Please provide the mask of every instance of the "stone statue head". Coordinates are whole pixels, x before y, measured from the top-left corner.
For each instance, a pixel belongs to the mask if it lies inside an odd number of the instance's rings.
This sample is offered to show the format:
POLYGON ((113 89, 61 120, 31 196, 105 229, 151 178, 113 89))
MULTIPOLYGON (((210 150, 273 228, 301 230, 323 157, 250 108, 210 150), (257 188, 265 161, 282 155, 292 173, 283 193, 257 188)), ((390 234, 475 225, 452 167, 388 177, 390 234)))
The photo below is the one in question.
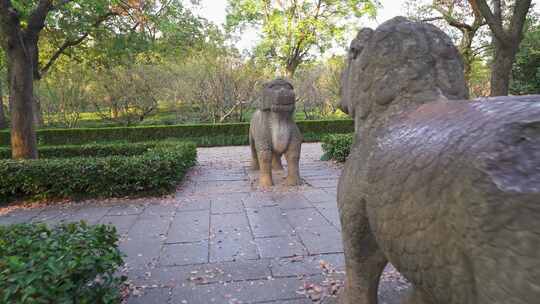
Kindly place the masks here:
POLYGON ((293 85, 289 81, 279 78, 265 84, 263 89, 262 96, 262 100, 259 106, 259 109, 264 111, 283 112, 294 112, 295 107, 296 98, 293 85))
POLYGON ((468 99, 468 90, 464 78, 462 57, 448 36, 435 26, 426 23, 412 22, 403 17, 396 17, 382 24, 375 30, 365 28, 359 31, 356 38, 352 41, 348 54, 347 63, 342 75, 341 102, 341 108, 355 119, 357 124, 368 119, 375 119, 383 113, 396 113, 409 106, 417 105, 432 101, 441 100, 468 99))

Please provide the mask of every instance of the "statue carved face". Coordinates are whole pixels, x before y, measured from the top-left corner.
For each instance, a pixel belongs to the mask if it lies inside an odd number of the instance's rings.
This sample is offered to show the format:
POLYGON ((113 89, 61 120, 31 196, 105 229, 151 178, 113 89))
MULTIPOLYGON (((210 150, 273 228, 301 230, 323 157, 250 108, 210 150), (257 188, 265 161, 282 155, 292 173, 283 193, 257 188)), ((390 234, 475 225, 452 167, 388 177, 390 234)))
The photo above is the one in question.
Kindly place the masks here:
POLYGON ((460 54, 448 36, 434 26, 424 23, 412 22, 402 17, 396 17, 384 23, 375 30, 365 28, 359 31, 357 36, 352 42, 348 52, 347 63, 342 75, 341 100, 341 109, 357 120, 365 120, 371 116, 376 116, 386 111, 391 106, 395 109, 412 105, 417 105, 436 100, 468 99, 468 92, 463 73, 463 64, 460 54))
POLYGON ((285 80, 281 79, 277 79, 268 83, 264 86, 262 100, 261 110, 270 110, 274 112, 290 112, 294 111, 295 107, 296 98, 294 88, 291 83, 285 80))

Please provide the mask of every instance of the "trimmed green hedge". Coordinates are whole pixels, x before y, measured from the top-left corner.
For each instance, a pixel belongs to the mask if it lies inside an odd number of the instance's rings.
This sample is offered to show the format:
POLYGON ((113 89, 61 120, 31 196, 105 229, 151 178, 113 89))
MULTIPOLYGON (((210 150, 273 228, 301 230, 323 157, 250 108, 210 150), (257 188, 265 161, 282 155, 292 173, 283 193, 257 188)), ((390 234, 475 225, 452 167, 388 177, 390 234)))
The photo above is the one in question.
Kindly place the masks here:
POLYGON ((183 177, 188 169, 196 163, 196 146, 192 143, 177 143, 165 142, 154 147, 139 155, 125 156, 91 157, 82 157, 59 159, 47 159, 16 161, 12 160, 0 160, 0 204, 16 198, 20 198, 37 200, 44 199, 104 197, 112 197, 131 196, 145 194, 162 194, 174 190, 176 185, 183 177))
MULTIPOLYGON (((130 142, 136 142, 152 140, 171 139, 171 138, 192 141, 202 146, 207 145, 215 145, 221 141, 225 141, 225 144, 243 144, 247 143, 247 136, 249 128, 249 123, 231 123, 229 124, 206 124, 188 125, 121 127, 109 128, 67 129, 45 129, 37 131, 38 141, 40 145, 76 145, 95 142, 102 142, 124 140, 130 142)), ((314 134, 309 136, 305 136, 308 142, 310 137, 314 140, 320 140, 315 135, 319 136, 323 134, 336 133, 349 133, 353 131, 353 124, 352 120, 322 120, 318 121, 298 121, 297 123, 300 129, 303 134, 314 134)), ((10 137, 9 130, 0 131, 0 145, 9 145, 10 137)))
POLYGON ((340 162, 345 162, 350 152, 353 142, 354 134, 330 134, 332 135, 327 135, 322 138, 322 147, 324 154, 322 158, 323 160, 327 160, 331 159, 340 162))
MULTIPOLYGON (((40 146, 38 149, 40 158, 63 158, 86 157, 104 157, 113 155, 120 156, 130 156, 142 154, 150 149, 155 148, 160 142, 121 143, 123 142, 119 142, 117 143, 96 143, 80 145, 47 146, 40 146)), ((7 147, 0 147, 0 159, 7 159, 11 158, 11 149, 7 147)))
POLYGON ((104 303, 121 303, 120 291, 124 278, 115 277, 114 272, 123 264, 122 255, 118 248, 118 236, 114 227, 105 225, 89 226, 82 222, 62 225, 51 229, 43 224, 21 224, 9 226, 0 226, 0 303, 79 303, 83 304, 104 303))

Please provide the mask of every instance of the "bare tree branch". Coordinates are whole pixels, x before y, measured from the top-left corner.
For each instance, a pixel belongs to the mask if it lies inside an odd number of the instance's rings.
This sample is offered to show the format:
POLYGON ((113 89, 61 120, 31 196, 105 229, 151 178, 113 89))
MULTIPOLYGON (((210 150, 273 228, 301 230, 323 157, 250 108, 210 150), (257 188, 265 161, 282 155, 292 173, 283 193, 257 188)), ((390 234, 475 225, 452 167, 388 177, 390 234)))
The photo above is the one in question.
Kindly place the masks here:
MULTIPOLYGON (((497 38, 498 40, 503 41, 508 41, 507 33, 505 32, 503 27, 501 18, 496 16, 491 10, 491 9, 485 0, 469 0, 472 7, 477 7, 479 11, 484 17, 489 26, 493 33, 497 38)), ((529 2, 530 4, 530 0, 524 0, 529 2)), ((499 8, 500 10, 500 5, 499 8)))
POLYGON ((530 8, 532 0, 516 0, 516 4, 515 4, 512 18, 510 24, 510 31, 511 31, 510 35, 514 37, 521 37, 523 33, 523 29, 526 18, 525 18, 530 8))

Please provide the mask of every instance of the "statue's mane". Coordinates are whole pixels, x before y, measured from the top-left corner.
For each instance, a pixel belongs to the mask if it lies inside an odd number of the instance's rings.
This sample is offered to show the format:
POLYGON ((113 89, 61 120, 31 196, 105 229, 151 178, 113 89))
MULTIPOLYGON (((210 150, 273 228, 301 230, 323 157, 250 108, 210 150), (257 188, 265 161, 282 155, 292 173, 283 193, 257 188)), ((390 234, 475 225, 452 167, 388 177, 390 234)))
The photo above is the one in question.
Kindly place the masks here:
POLYGON ((449 37, 438 28, 430 24, 410 21, 402 17, 396 17, 380 25, 376 30, 368 29, 361 29, 357 36, 352 42, 348 52, 347 65, 344 71, 342 81, 342 107, 353 116, 358 115, 362 120, 373 113, 379 113, 385 111, 390 107, 403 107, 438 100, 468 99, 468 90, 464 79, 462 58, 449 37))

